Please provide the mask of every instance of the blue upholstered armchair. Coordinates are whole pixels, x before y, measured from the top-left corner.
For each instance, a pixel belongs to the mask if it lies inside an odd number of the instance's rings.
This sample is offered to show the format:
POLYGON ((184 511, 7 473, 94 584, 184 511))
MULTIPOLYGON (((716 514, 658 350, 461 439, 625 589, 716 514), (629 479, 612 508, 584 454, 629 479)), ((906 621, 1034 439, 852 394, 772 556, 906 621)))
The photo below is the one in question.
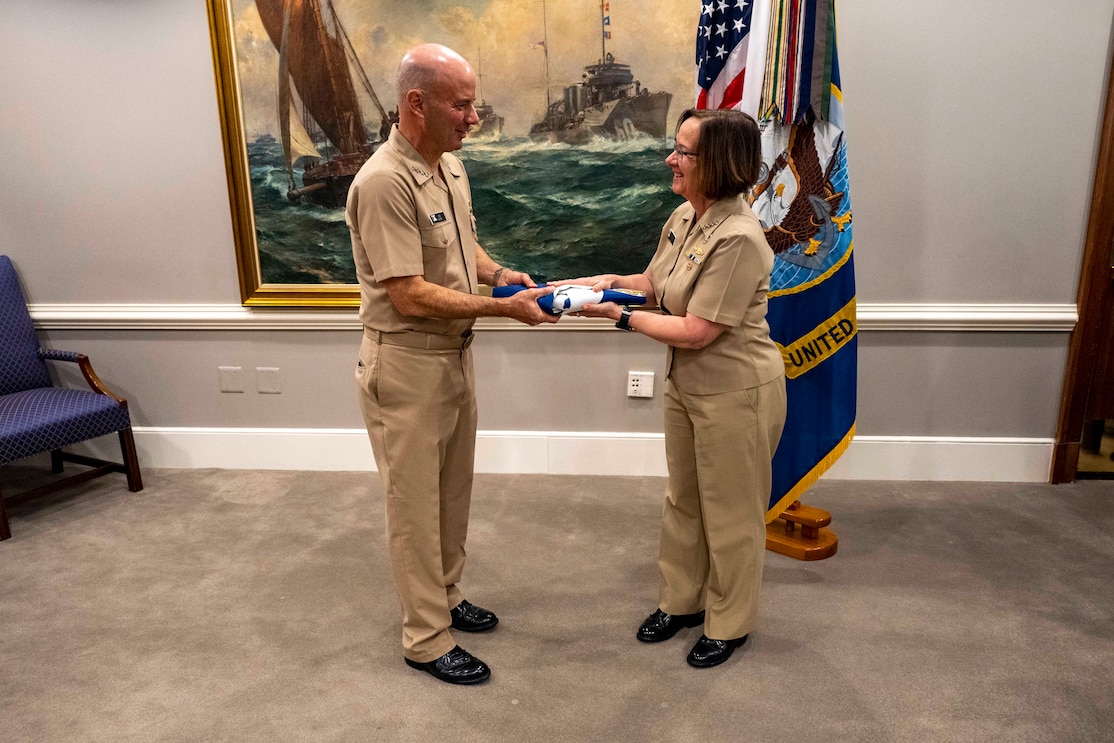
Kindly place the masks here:
POLYGON ((40 487, 7 497, 0 491, 0 541, 11 536, 5 505, 22 502, 110 472, 126 472, 129 490, 135 492, 143 489, 126 400, 112 393, 95 374, 87 357, 81 354, 40 348, 38 340, 13 265, 7 256, 0 256, 0 467, 13 461, 50 451, 53 472, 61 473, 64 461, 79 463, 91 468, 40 487), (63 447, 112 433, 118 433, 124 462, 120 464, 61 451, 63 447), (77 363, 92 392, 54 386, 48 371, 46 360, 77 363))

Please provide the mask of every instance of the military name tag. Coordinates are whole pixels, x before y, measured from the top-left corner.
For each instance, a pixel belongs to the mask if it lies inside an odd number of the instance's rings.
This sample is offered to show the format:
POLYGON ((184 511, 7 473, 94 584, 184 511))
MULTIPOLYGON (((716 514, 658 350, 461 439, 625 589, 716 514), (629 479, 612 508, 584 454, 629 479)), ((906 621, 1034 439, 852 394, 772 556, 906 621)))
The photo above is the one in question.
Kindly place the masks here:
POLYGON ((444 212, 437 212, 428 216, 432 224, 436 224, 441 223, 447 221, 447 218, 444 212))

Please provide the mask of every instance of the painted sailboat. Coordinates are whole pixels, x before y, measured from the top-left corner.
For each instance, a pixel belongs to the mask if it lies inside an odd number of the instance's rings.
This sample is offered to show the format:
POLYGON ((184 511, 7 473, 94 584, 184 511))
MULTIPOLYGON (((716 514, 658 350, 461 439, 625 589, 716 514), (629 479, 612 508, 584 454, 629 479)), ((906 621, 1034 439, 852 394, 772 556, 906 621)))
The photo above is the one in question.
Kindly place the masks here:
POLYGON ((382 140, 382 132, 389 129, 390 119, 374 91, 330 0, 256 0, 256 6, 267 33, 279 54, 278 118, 286 168, 290 179, 288 196, 293 202, 305 198, 321 206, 343 207, 352 178, 382 140), (354 77, 370 99, 379 117, 377 137, 372 137, 360 105, 354 77), (302 165, 301 185, 295 179, 295 163, 302 165))
MULTIPOLYGON (((601 56, 597 64, 585 66, 581 82, 564 88, 562 98, 554 102, 549 95, 548 62, 549 47, 547 29, 541 45, 545 55, 547 107, 543 119, 531 127, 530 136, 533 140, 582 144, 595 137, 625 139, 642 134, 658 138, 666 136, 666 121, 672 95, 667 92, 651 92, 635 79, 629 65, 618 63, 607 48, 609 17, 606 13, 610 3, 600 2, 601 56)), ((543 1, 543 29, 545 25, 545 5, 543 1)))

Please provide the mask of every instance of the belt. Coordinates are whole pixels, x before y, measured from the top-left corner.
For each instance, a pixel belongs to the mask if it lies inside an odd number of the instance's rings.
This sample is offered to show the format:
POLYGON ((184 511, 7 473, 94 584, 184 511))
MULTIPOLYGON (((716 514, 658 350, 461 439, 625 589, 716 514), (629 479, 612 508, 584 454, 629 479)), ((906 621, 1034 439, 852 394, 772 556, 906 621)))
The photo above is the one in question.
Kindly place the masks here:
POLYGON ((463 350, 470 346, 474 338, 474 333, 470 329, 460 336, 451 336, 415 331, 388 332, 368 330, 366 334, 370 339, 381 344, 431 350, 463 350))

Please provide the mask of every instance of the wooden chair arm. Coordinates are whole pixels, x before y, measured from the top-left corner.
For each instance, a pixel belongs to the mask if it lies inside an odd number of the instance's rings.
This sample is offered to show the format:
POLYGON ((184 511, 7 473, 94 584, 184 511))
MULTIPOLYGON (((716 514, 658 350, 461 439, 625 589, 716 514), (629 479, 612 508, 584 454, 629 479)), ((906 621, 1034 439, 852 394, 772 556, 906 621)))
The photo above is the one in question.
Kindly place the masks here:
POLYGON ((84 354, 53 349, 45 349, 39 348, 39 357, 46 360, 64 361, 78 363, 81 373, 91 388, 97 393, 108 396, 115 400, 123 407, 127 407, 127 401, 110 390, 99 378, 93 369, 89 358, 84 354))

